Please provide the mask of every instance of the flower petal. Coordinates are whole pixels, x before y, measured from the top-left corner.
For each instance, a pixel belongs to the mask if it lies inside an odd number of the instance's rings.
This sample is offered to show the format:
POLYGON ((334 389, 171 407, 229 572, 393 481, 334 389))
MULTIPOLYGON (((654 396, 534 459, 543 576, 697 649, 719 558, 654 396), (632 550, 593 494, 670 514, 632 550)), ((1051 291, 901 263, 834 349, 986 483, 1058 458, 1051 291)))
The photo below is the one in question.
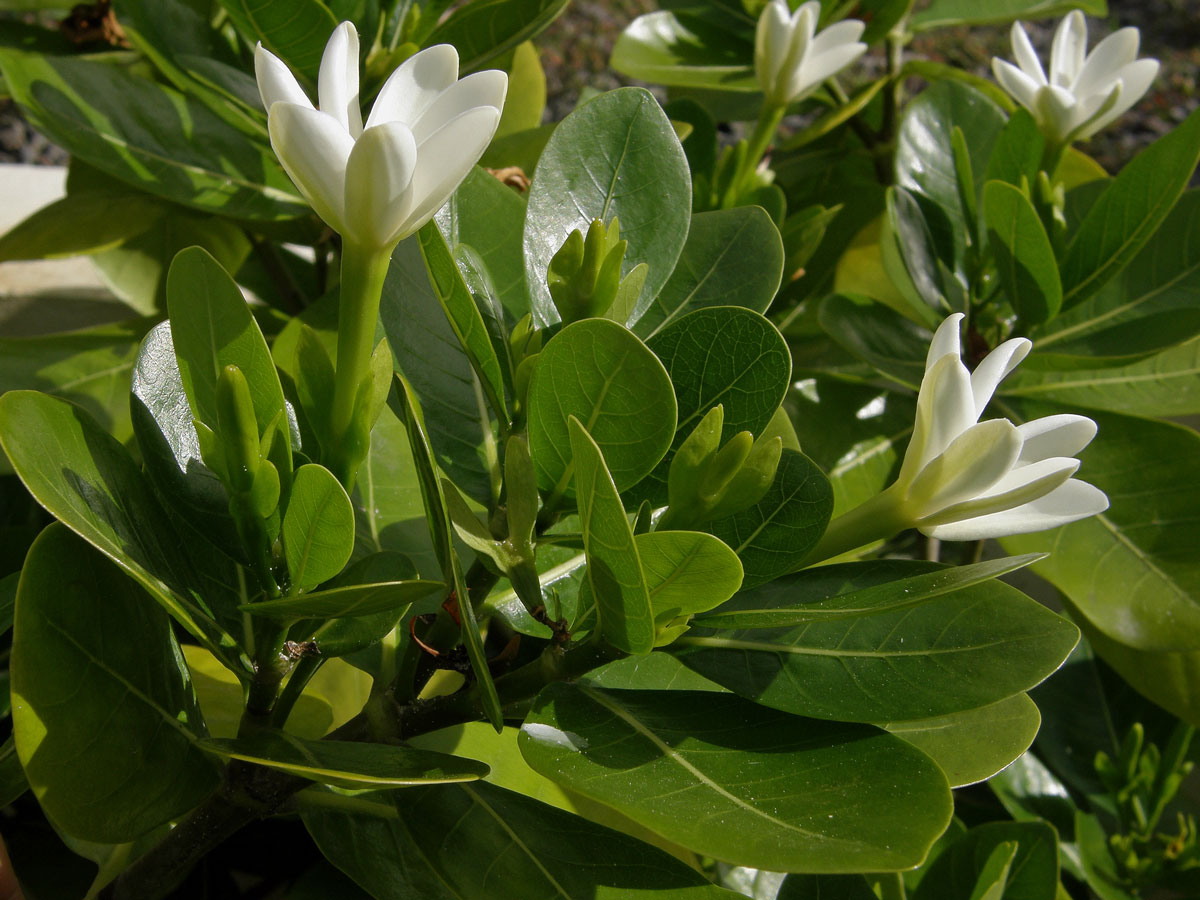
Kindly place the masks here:
POLYGON ((1022 72, 1039 85, 1045 85, 1047 81, 1043 68, 1028 36, 1020 22, 1014 22, 1011 32, 1012 48, 1016 62, 1022 72))
POLYGON ((1020 458, 1020 462, 1027 463, 1052 457, 1072 457, 1088 445, 1098 430, 1094 421, 1084 416, 1069 414, 1059 414, 1033 420, 1017 426, 1023 442, 1020 458))
POLYGON ((453 45, 439 44, 420 51, 401 64, 387 79, 377 96, 366 124, 367 128, 391 121, 401 121, 411 125, 437 98, 440 94, 457 81, 459 56, 453 45))
POLYGON ((1080 461, 1070 458, 1051 458, 1012 469, 986 491, 978 496, 947 507, 921 521, 919 525, 932 525, 945 524, 1000 512, 1026 504, 1046 495, 1068 480, 1079 469, 1080 461))
POLYGON ((1026 338, 1015 338, 1005 342, 991 351, 980 363, 970 377, 975 408, 977 417, 982 414, 998 385, 1025 357, 1032 347, 1032 343, 1026 338))
POLYGON ((1102 491, 1085 482, 1071 479, 1039 499, 1016 508, 951 524, 920 528, 923 534, 941 540, 978 540, 1047 530, 1097 514, 1108 508, 1108 499, 1102 491))
POLYGON ((956 358, 960 356, 960 324, 964 317, 963 313, 954 313, 946 318, 938 327, 931 342, 926 361, 926 373, 944 356, 953 354, 956 358))
POLYGON ((1108 86, 1117 76, 1118 71, 1126 65, 1136 60, 1139 46, 1139 33, 1136 27, 1126 27, 1115 32, 1101 41, 1087 57, 1075 80, 1068 85, 1076 95, 1082 97, 1098 91, 1106 91, 1108 86))
POLYGON ((1049 138, 1056 141, 1065 142, 1084 120, 1076 106, 1076 98, 1066 89, 1050 85, 1039 89, 1035 98, 1032 111, 1044 134, 1049 138))
POLYGON ((1037 82, 1009 62, 995 58, 992 62, 993 74, 1005 91, 1022 105, 1032 111, 1039 86, 1037 82))
POLYGON ((345 232, 344 207, 344 189, 346 166, 355 142, 338 121, 328 114, 294 104, 277 102, 272 105, 268 121, 268 128, 272 147, 288 175, 319 216, 339 233, 345 232))
POLYGON ((1077 9, 1065 17, 1056 31, 1052 44, 1049 82, 1054 85, 1072 89, 1084 65, 1087 43, 1087 27, 1085 18, 1077 9))
POLYGON ((438 96, 434 101, 412 124, 412 132, 418 144, 422 143, 440 128, 466 111, 478 107, 492 107, 498 112, 502 112, 507 86, 507 74, 498 70, 486 70, 471 75, 457 82, 438 96))
POLYGON ((273 54, 266 50, 260 42, 256 45, 254 58, 256 79, 264 108, 268 111, 276 102, 286 102, 313 109, 313 105, 287 66, 273 54))
POLYGON ((803 84, 801 91, 818 85, 852 63, 866 52, 867 45, 860 42, 839 44, 819 54, 814 54, 811 47, 808 56, 801 67, 803 84))
POLYGON ((367 129, 355 144, 348 161, 345 182, 345 200, 346 218, 355 238, 366 246, 385 247, 391 244, 404 225, 412 204, 413 190, 413 177, 418 157, 416 142, 408 126, 400 122, 393 122, 367 129))
POLYGON ((499 122, 500 112, 491 106, 471 109, 449 122, 418 146, 418 163, 414 178, 413 209, 405 226, 406 233, 411 233, 420 227, 440 209, 478 160, 490 141, 499 122))
POLYGON ((791 15, 786 0, 771 0, 761 13, 756 28, 756 48, 755 53, 756 75, 765 94, 772 94, 777 81, 780 67, 790 39, 792 28, 791 15))
POLYGON ((335 28, 324 50, 318 76, 319 109, 338 120, 352 137, 356 138, 363 133, 359 94, 359 40, 354 25, 347 21, 335 28))
POLYGON ((819 10, 815 14, 810 3, 805 3, 794 15, 786 47, 778 66, 772 92, 767 99, 772 103, 787 104, 796 99, 810 86, 804 79, 803 65, 810 46, 819 10))
POLYGON ((841 46, 858 42, 866 27, 864 22, 854 19, 846 19, 833 24, 816 34, 810 45, 810 54, 818 56, 841 46))
POLYGON ((925 375, 919 391, 913 432, 896 482, 907 485, 959 435, 974 424, 976 419, 970 386, 970 377, 956 354, 944 354, 925 375))
POLYGON ((935 458, 917 475, 907 493, 907 501, 911 506, 911 513, 917 521, 934 515, 951 505, 975 498, 989 489, 1013 467, 1019 457, 1021 441, 1015 426, 1003 419, 994 419, 972 426, 953 440, 943 453, 935 458))
POLYGON ((1079 138, 1084 139, 1098 132, 1125 113, 1142 98, 1158 74, 1160 64, 1155 59, 1142 59, 1129 64, 1121 70, 1121 76, 1117 83, 1120 87, 1118 96, 1110 100, 1108 108, 1102 111, 1080 131, 1079 138))

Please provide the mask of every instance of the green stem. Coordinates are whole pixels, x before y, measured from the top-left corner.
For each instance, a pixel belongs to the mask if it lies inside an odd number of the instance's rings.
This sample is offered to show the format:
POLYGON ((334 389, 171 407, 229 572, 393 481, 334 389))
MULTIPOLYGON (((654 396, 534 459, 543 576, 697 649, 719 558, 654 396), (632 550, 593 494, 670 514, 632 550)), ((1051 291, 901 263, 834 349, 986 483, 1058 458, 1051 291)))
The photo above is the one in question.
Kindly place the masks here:
POLYGON ((882 873, 874 876, 880 895, 880 900, 906 900, 906 891, 901 873, 882 873))
POLYGON ((272 709, 271 716, 272 723, 275 727, 283 728, 293 707, 309 681, 324 661, 322 657, 314 655, 302 657, 294 668, 272 709))
POLYGON ((818 545, 809 555, 802 565, 807 566, 836 557, 866 544, 891 537, 912 525, 903 514, 903 505, 893 493, 893 486, 832 521, 818 545))
POLYGON ((743 161, 742 168, 734 182, 739 193, 744 192, 771 144, 786 110, 786 106, 764 103, 754 130, 748 141, 746 154, 743 161))
POLYGON ((292 665, 282 652, 287 633, 287 628, 271 622, 263 626, 257 640, 255 659, 255 673, 248 688, 246 705, 239 727, 238 736, 243 737, 260 729, 271 727, 272 714, 283 678, 292 665))
POLYGON ((390 249, 364 247, 346 239, 342 248, 337 354, 332 405, 329 418, 330 452, 330 468, 348 490, 352 487, 358 463, 355 458, 366 448, 355 448, 350 439, 355 423, 356 403, 361 386, 369 376, 369 363, 374 346, 381 294, 390 261, 390 249))

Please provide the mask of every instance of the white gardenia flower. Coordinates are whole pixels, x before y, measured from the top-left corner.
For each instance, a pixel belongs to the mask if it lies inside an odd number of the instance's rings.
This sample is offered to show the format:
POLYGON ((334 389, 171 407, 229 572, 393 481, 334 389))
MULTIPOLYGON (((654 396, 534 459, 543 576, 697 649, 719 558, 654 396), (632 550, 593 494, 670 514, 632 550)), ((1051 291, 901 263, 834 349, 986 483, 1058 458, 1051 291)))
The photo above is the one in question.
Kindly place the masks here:
POLYGON ((1025 338, 1012 339, 995 348, 971 374, 959 358, 959 328, 962 314, 953 314, 942 323, 932 341, 920 390, 914 430, 896 484, 890 488, 908 520, 929 537, 946 540, 972 540, 1045 530, 1099 513, 1109 507, 1106 495, 1090 484, 1071 478, 1080 463, 1073 457, 1091 441, 1098 429, 1092 419, 1072 414, 1052 415, 1017 426, 1006 419, 978 421, 998 384, 1024 359, 1033 344, 1025 338))
POLYGON ((819 0, 809 0, 792 13, 786 0, 771 0, 762 11, 757 24, 754 60, 755 72, 768 104, 782 107, 796 101, 866 52, 867 45, 858 41, 865 27, 863 22, 856 20, 843 20, 815 34, 821 8, 819 0))
POLYGON ((1027 34, 1018 21, 1012 27, 1012 46, 1017 65, 993 58, 993 72, 1000 85, 1018 102, 1030 111, 1047 138, 1061 144, 1090 137, 1131 108, 1148 90, 1159 69, 1158 61, 1150 58, 1138 59, 1139 31, 1134 27, 1122 28, 1104 39, 1091 53, 1087 53, 1087 25, 1083 14, 1076 9, 1064 19, 1057 30, 1052 43, 1049 78, 1045 73, 1027 34))
POLYGON ((315 108, 285 64, 259 44, 255 52, 256 78, 264 106, 268 111, 268 128, 272 147, 293 182, 320 217, 339 233, 365 247, 386 248, 420 228, 444 204, 482 154, 497 128, 507 89, 507 74, 489 69, 458 80, 458 54, 453 46, 442 44, 424 49, 401 64, 383 84, 364 125, 359 100, 358 36, 351 22, 343 22, 332 33, 322 57, 318 81, 319 105, 315 108))

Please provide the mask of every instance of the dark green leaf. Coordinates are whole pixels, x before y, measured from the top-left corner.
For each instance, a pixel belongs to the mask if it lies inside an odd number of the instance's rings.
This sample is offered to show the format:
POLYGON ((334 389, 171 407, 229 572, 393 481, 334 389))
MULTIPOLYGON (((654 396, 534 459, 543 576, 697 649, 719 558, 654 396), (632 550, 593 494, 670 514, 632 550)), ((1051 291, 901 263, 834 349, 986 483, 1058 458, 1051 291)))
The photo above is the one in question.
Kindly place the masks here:
POLYGON ((1059 871, 1057 835, 1050 825, 1040 822, 995 822, 976 827, 952 845, 930 866, 913 895, 913 900, 971 900, 979 876, 988 858, 997 846, 1005 842, 1016 841, 1017 850, 1003 896, 1009 900, 1053 900, 1057 896, 1059 871))
POLYGON ((912 26, 915 30, 921 31, 954 25, 1004 23, 1020 19, 1045 18, 1062 15, 1073 9, 1080 9, 1087 14, 1102 17, 1107 14, 1106 0, 994 0, 983 6, 971 0, 934 0, 913 17, 912 26))
POLYGON ((708 529, 736 552, 744 568, 743 588, 747 589, 769 581, 796 568, 820 539, 829 520, 832 508, 832 490, 824 474, 802 453, 784 449, 782 453, 773 484, 761 501, 748 510, 712 523, 708 529))
POLYGON ((983 182, 998 180, 1017 187, 1021 186, 1023 177, 1030 185, 1035 185, 1044 147, 1044 140, 1032 115, 1026 109, 1018 108, 1009 117, 1008 121, 999 134, 988 158, 983 182))
POLYGON ((665 113, 651 95, 641 88, 622 88, 594 98, 577 109, 558 125, 540 158, 528 198, 524 237, 526 274, 535 324, 544 325, 560 320, 552 302, 546 280, 550 260, 573 230, 586 231, 591 221, 619 218, 622 238, 629 242, 621 269, 622 277, 643 262, 650 268, 632 318, 637 318, 661 289, 672 272, 686 240, 690 215, 691 182, 685 155, 665 113))
POLYGON ((220 4, 250 44, 261 42, 269 50, 308 79, 311 83, 315 83, 324 48, 338 22, 326 5, 318 0, 293 0, 284 6, 269 0, 220 0, 220 4))
POLYGON ((240 609, 251 614, 293 619, 303 616, 318 617, 353 617, 366 616, 394 610, 396 620, 414 602, 434 594, 446 592, 443 582, 417 580, 348 585, 276 600, 270 600, 242 605, 240 609))
POLYGON ((307 464, 296 470, 289 503, 281 525, 284 550, 293 592, 311 588, 337 575, 349 560, 354 544, 354 514, 352 505, 344 489, 330 471, 319 465, 307 464))
POLYGON ((567 0, 478 0, 455 9, 453 14, 438 25, 424 42, 425 47, 440 43, 453 44, 459 52, 461 72, 465 74, 481 68, 483 64, 538 34, 554 20, 566 6, 567 0))
MULTIPOLYGON (((894 597, 876 593, 879 611, 809 623, 790 629, 766 628, 712 631, 695 627, 671 649, 688 666, 729 689, 773 707, 803 715, 847 721, 885 722, 941 716, 994 703, 1034 686, 1060 666, 1078 639, 1078 631, 1067 621, 1004 583, 993 580, 932 598, 916 606, 897 605, 894 597)), ((805 603, 930 572, 934 564, 905 560, 889 560, 826 566, 801 572, 737 595, 725 609, 797 608, 805 603)))
POLYGON ((1054 318, 1062 303, 1062 290, 1053 248, 1035 208, 1020 189, 1001 181, 992 181, 985 185, 983 195, 983 214, 988 230, 989 242, 995 257, 1000 282, 1010 303, 1025 323, 1036 325, 1054 318))
POLYGON ((606 319, 585 319, 564 327, 539 354, 529 391, 528 409, 530 450, 538 473, 539 487, 557 496, 567 491, 572 472, 568 417, 577 417, 603 452, 608 469, 619 490, 624 490, 641 480, 664 455, 675 433, 676 402, 670 379, 658 357, 624 327, 606 319))
POLYGON ((586 796, 604 802, 667 838, 701 854, 757 868, 780 870, 817 868, 834 872, 903 867, 917 864, 950 819, 950 800, 943 776, 922 753, 869 726, 817 722, 776 712, 730 695, 703 692, 611 691, 559 683, 542 690, 521 732, 520 748, 533 769, 586 796))
POLYGON ((853 354, 903 385, 916 389, 923 379, 930 338, 928 331, 879 303, 866 304, 841 294, 835 294, 822 302, 819 314, 821 325, 831 337, 853 354))
POLYGON ((618 38, 610 62, 615 70, 633 78, 658 84, 751 92, 761 90, 752 68, 753 50, 752 25, 747 22, 742 34, 730 29, 726 17, 714 14, 698 3, 694 8, 653 12, 636 18, 618 38))
POLYGON ((65 832, 83 840, 123 844, 187 812, 217 785, 216 769, 194 746, 206 732, 168 617, 121 571, 58 524, 44 531, 29 554, 18 594, 12 664, 14 728, 22 764, 41 806, 65 832))
POLYGON ((780 887, 775 900, 876 900, 876 896, 862 875, 803 875, 793 874, 787 876, 780 887))
POLYGON ((0 240, 0 261, 69 257, 110 248, 142 233, 155 224, 166 212, 165 204, 145 194, 130 191, 123 194, 96 191, 70 194, 40 209, 4 233, 0 240), (119 203, 121 215, 113 215, 119 203))
POLYGON ((0 746, 0 808, 8 807, 28 789, 29 785, 16 750, 14 737, 10 735, 8 739, 0 746))

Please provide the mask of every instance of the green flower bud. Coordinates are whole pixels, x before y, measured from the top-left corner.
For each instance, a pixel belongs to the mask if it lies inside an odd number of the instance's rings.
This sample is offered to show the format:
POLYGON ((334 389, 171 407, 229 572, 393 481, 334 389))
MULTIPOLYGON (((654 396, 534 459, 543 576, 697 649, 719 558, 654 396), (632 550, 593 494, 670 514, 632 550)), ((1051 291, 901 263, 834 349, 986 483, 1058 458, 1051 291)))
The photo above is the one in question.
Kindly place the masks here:
POLYGON ((607 227, 598 219, 591 222, 586 237, 578 230, 572 232, 551 260, 547 275, 547 283, 554 303, 565 325, 581 319, 603 315, 614 303, 622 282, 621 269, 628 243, 619 239, 619 222, 615 217, 607 227))
POLYGON ((248 384, 240 368, 235 365, 227 365, 219 372, 217 384, 217 404, 218 420, 217 437, 220 442, 227 484, 233 492, 246 493, 252 489, 260 460, 260 436, 248 384))

